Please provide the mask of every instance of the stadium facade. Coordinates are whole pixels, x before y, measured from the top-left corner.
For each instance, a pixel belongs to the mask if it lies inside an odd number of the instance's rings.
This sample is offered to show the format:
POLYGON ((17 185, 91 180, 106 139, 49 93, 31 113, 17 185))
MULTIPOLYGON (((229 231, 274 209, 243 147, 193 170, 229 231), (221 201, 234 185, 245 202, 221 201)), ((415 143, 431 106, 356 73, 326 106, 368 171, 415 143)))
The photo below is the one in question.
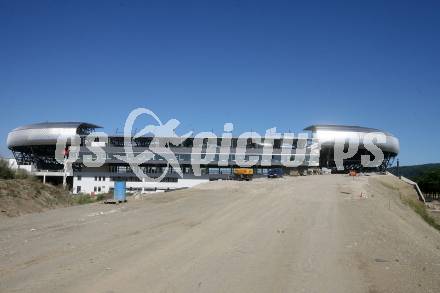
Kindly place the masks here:
MULTIPOLYGON (((173 144, 173 140, 165 137, 158 140, 165 140, 166 153, 150 152, 152 145, 159 142, 154 136, 128 137, 131 155, 146 153, 151 155, 138 167, 147 178, 139 178, 133 171, 132 167, 122 156, 127 153, 127 138, 122 135, 114 135, 101 138, 93 136, 100 127, 91 123, 77 122, 59 122, 57 123, 37 123, 16 128, 9 133, 7 140, 8 147, 12 152, 18 164, 31 166, 32 173, 46 181, 65 184, 75 193, 102 193, 111 191, 116 180, 126 180, 128 190, 143 192, 149 190, 163 190, 190 187, 205 181, 230 178, 233 168, 239 166, 237 154, 241 146, 239 137, 221 137, 202 140, 202 146, 197 154, 199 159, 198 164, 199 172, 195 172, 194 163, 196 140, 194 136, 185 138, 178 144, 173 144), (98 155, 94 148, 103 151, 102 163, 92 166, 85 161, 98 155), (64 142, 65 151, 64 160, 60 159, 59 141, 64 142), (179 173, 166 155, 172 154, 173 159, 180 168, 179 173), (161 177, 160 182, 153 180, 161 177), (76 147, 74 156, 72 151, 76 147)), ((336 139, 344 141, 343 149, 349 148, 348 141, 354 137, 360 138, 360 145, 351 156, 343 160, 343 172, 351 169, 364 170, 383 171, 390 165, 399 152, 399 140, 391 134, 376 129, 354 126, 330 125, 313 125, 304 129, 310 134, 306 139, 294 138, 289 141, 287 154, 284 137, 266 137, 256 140, 252 135, 244 138, 245 160, 253 160, 252 166, 255 176, 265 176, 270 168, 282 168, 286 174, 297 173, 301 174, 325 168, 336 170, 334 151, 336 139), (371 133, 383 133, 385 140, 374 144, 383 152, 383 158, 380 163, 372 167, 365 167, 362 163, 362 155, 374 155, 363 143, 363 138, 371 133), (285 164, 286 159, 295 160, 300 157, 299 164, 291 166, 285 164), (269 146, 271 150, 270 157, 265 152, 269 146)))

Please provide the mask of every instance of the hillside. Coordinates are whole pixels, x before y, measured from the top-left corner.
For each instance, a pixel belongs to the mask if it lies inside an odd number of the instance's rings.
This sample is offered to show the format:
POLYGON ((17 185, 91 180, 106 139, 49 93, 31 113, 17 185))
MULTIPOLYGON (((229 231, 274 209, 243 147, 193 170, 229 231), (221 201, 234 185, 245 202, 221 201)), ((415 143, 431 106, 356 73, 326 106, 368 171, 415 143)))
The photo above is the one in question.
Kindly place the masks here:
POLYGON ((16 216, 28 213, 39 212, 52 208, 68 206, 72 204, 69 194, 61 188, 46 184, 43 184, 37 180, 30 178, 26 179, 0 179, 0 207, 1 215, 12 216, 16 216))
POLYGON ((43 211, 52 208, 68 206, 72 204, 72 199, 68 192, 61 188, 46 184, 41 183, 40 181, 23 170, 12 170, 5 161, 0 158, 0 216, 18 216, 24 214, 43 211))

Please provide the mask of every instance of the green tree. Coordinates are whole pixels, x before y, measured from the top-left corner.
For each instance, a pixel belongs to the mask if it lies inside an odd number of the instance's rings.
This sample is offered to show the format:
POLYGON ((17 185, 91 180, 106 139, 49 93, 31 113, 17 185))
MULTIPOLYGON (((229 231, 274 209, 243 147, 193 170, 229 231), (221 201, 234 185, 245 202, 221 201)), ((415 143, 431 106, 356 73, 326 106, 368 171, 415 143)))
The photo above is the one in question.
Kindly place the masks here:
POLYGON ((432 169, 424 172, 416 178, 415 182, 416 181, 423 192, 430 193, 440 193, 440 168, 435 168, 437 169, 432 169))

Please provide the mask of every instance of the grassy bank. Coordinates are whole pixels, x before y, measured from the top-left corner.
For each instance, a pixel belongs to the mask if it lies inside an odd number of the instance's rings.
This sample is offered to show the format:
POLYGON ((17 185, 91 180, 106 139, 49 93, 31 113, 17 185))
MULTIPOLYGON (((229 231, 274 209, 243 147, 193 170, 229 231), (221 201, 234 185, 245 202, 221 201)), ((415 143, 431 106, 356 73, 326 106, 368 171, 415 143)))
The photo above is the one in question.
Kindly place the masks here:
POLYGON ((95 197, 86 194, 76 195, 72 195, 61 186, 55 186, 48 184, 44 184, 35 177, 23 170, 12 170, 8 165, 6 161, 0 159, 0 215, 13 216, 17 216, 29 213, 40 212, 50 209, 75 205, 79 205, 93 203, 104 199, 109 195, 99 195, 95 197))
POLYGON ((440 218, 433 217, 433 212, 430 211, 423 202, 419 200, 417 192, 413 186, 402 181, 396 177, 387 177, 388 181, 383 177, 378 179, 382 185, 390 190, 390 191, 399 196, 402 203, 409 207, 415 212, 427 223, 434 228, 440 231, 440 218))
POLYGON ((427 223, 436 229, 440 231, 440 223, 438 223, 436 219, 432 216, 431 215, 425 204, 419 200, 411 198, 402 198, 403 202, 413 209, 416 213, 420 215, 427 223))

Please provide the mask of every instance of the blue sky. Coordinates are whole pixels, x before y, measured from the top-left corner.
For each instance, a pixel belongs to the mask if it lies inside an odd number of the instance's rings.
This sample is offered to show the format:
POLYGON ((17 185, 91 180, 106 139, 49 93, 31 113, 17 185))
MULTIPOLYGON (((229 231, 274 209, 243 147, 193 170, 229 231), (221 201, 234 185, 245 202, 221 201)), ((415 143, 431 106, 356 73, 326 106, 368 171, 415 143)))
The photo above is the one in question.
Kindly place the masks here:
POLYGON ((299 131, 310 124, 325 123, 358 125, 379 128, 395 134, 401 141, 400 161, 404 164, 439 162, 440 80, 440 1, 430 1, 194 1, 0 1, 0 155, 10 156, 6 143, 7 132, 18 126, 41 121, 86 121, 105 126, 105 132, 114 133, 116 128, 121 129, 129 112, 136 107, 146 107, 157 113, 163 121, 174 118, 181 121, 181 130, 210 131, 221 133, 224 122, 234 122, 236 133, 252 130, 264 133, 265 129, 276 126, 281 131, 299 131))

